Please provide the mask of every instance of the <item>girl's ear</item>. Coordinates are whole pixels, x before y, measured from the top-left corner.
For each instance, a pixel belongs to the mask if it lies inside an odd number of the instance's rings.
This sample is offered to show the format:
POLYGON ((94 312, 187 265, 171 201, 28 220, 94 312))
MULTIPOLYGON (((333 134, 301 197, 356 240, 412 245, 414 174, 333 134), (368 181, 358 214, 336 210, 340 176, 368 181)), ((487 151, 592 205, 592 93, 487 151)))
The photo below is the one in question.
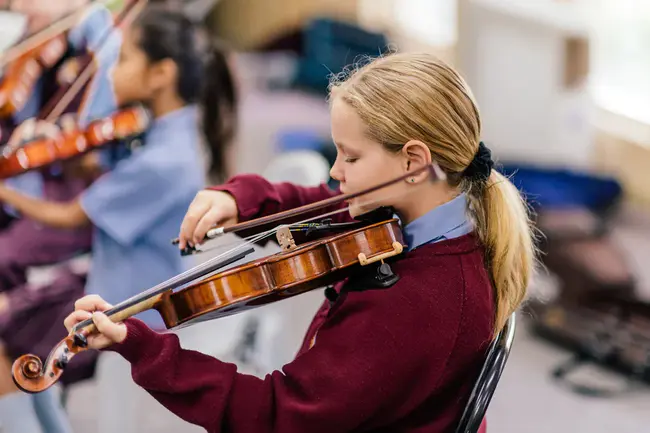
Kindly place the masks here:
POLYGON ((178 69, 176 63, 170 59, 164 59, 150 65, 148 72, 148 82, 154 92, 164 88, 175 86, 177 81, 178 69))
MULTIPOLYGON (((430 165, 432 161, 430 150, 424 143, 418 140, 411 140, 404 145, 401 151, 404 159, 404 173, 409 172, 420 168, 426 165, 430 165)), ((416 183, 420 180, 425 179, 428 175, 426 170, 406 180, 409 183, 416 183)))

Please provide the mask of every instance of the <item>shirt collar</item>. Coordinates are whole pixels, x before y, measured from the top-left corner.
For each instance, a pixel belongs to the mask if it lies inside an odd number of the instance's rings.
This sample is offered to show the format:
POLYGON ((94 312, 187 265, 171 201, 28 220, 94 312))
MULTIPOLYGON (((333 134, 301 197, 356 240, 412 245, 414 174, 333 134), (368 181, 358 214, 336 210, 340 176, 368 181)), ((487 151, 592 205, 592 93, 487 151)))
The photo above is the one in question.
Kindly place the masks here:
POLYGON ((180 122, 181 124, 186 122, 196 124, 198 117, 198 108, 195 104, 191 104, 170 112, 154 120, 149 133, 159 134, 162 132, 166 132, 170 128, 177 128, 180 122))
POLYGON ((465 193, 462 193, 450 201, 435 208, 405 226, 403 232, 409 251, 424 244, 437 241, 456 237, 471 231, 471 224, 467 216, 467 199, 465 193))

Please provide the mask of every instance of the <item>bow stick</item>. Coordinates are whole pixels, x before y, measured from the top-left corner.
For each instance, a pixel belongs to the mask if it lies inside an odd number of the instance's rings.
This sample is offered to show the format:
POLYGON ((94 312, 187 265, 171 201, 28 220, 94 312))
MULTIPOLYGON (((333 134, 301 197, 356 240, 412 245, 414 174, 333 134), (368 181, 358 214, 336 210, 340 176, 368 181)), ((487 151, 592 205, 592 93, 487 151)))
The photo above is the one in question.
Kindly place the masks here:
MULTIPOLYGON (((395 179, 390 180, 358 192, 335 196, 321 201, 256 219, 236 224, 226 227, 221 227, 210 229, 205 235, 204 240, 210 240, 227 233, 234 233, 245 230, 276 222, 302 214, 322 209, 384 188, 398 182, 406 179, 422 172, 428 170, 434 179, 441 180, 446 179, 446 175, 437 164, 433 163, 432 164, 423 166, 413 171, 407 173, 395 179)), ((172 240, 172 244, 176 245, 181 241, 177 238, 172 240)))

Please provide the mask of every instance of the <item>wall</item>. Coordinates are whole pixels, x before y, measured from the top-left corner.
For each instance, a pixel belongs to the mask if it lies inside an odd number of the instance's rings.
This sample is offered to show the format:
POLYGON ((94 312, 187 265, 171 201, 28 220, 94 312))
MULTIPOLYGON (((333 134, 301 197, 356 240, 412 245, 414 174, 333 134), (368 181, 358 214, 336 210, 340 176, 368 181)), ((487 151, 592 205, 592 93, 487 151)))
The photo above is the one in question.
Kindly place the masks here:
POLYGON ((288 33, 298 30, 308 21, 317 16, 327 16, 344 20, 355 22, 357 18, 358 0, 220 0, 216 5, 212 18, 216 33, 239 49, 250 50, 265 44, 288 33))
POLYGON ((598 130, 596 136, 594 152, 594 167, 599 171, 615 176, 622 183, 628 198, 631 202, 645 208, 650 209, 650 125, 633 124, 630 120, 609 112, 600 112, 597 121, 598 130))
MULTIPOLYGON (((586 73, 580 65, 568 60, 569 54, 586 49, 586 44, 575 43, 586 36, 586 25, 581 21, 579 12, 551 2, 514 5, 504 0, 461 0, 458 53, 458 67, 469 83, 481 109, 483 122, 482 137, 501 160, 531 164, 586 168, 590 165, 592 150, 591 105, 584 78, 586 73)), ((573 55, 572 59, 585 57, 573 55)))
POLYGON ((525 162, 573 167, 614 175, 620 180, 630 201, 642 205, 650 205, 650 126, 598 108, 592 101, 584 78, 587 74, 589 39, 588 16, 575 5, 568 3, 543 1, 513 4, 507 0, 460 0, 459 40, 458 49, 459 67, 474 89, 484 117, 484 135, 499 156, 525 162))

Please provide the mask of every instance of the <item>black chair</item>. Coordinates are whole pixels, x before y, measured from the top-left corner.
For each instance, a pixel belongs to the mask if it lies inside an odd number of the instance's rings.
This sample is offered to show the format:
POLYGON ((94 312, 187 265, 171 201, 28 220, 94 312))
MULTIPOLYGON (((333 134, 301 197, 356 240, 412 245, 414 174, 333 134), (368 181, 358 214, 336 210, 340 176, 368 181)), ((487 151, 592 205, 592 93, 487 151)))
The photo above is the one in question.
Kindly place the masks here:
POLYGON ((516 324, 516 318, 514 312, 490 346, 483 366, 464 411, 460 422, 455 433, 477 433, 497 386, 502 373, 505 367, 514 339, 516 324))

